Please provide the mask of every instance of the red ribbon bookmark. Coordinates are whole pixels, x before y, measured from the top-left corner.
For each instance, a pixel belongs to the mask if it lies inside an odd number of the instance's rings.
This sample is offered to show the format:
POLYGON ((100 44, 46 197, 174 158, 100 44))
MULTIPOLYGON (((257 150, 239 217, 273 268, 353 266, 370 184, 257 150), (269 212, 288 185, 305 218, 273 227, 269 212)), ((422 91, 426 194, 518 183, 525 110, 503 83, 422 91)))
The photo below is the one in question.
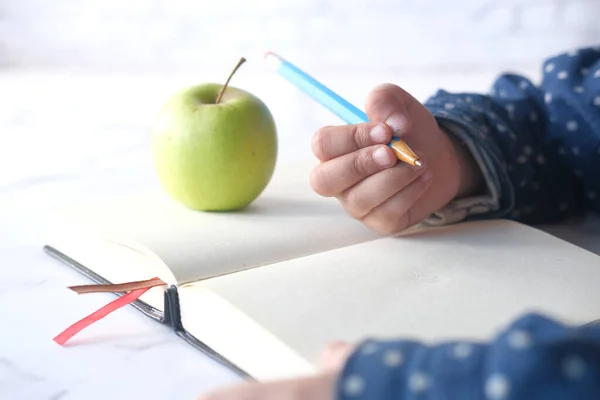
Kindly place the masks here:
POLYGON ((122 307, 129 304, 137 299, 152 287, 146 287, 139 289, 133 290, 111 302, 101 308, 88 316, 73 324, 53 339, 58 345, 64 345, 68 340, 79 332, 95 322, 103 318, 122 307))

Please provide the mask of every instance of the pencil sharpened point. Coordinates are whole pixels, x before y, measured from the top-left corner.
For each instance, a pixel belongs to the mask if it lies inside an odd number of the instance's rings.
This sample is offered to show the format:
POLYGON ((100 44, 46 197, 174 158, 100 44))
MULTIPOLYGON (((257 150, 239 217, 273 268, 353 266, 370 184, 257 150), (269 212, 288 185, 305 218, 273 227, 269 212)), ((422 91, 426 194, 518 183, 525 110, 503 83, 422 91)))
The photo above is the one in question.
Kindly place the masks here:
POLYGON ((418 167, 421 167, 422 165, 421 161, 417 160, 413 163, 418 167))

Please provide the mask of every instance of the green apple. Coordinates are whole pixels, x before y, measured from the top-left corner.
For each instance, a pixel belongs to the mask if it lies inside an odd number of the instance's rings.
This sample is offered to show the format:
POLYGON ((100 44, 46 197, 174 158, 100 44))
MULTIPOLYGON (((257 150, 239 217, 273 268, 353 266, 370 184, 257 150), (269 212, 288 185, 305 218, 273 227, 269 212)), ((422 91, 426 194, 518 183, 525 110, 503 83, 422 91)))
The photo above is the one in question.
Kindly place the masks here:
POLYGON ((170 196, 189 208, 202 211, 231 211, 245 208, 259 196, 270 182, 276 163, 278 146, 276 126, 270 110, 258 97, 244 90, 228 86, 230 79, 245 60, 243 57, 231 73, 224 85, 213 83, 200 84, 186 89, 176 94, 162 107, 154 124, 152 134, 152 150, 154 166, 162 186, 170 196))

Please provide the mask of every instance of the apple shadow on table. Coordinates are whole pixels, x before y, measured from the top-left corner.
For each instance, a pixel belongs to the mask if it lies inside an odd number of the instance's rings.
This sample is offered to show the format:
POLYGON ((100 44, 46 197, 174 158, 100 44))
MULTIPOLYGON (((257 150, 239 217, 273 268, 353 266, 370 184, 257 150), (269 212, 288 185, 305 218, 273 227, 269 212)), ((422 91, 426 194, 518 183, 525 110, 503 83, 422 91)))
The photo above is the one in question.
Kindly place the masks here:
MULTIPOLYGON (((286 216, 299 217, 313 217, 315 216, 326 217, 343 212, 341 205, 333 200, 329 204, 325 204, 321 201, 317 201, 306 199, 294 199, 281 197, 265 196, 258 199, 247 207, 234 213, 236 215, 260 215, 276 217, 286 216)), ((222 212, 213 212, 217 214, 222 212)))

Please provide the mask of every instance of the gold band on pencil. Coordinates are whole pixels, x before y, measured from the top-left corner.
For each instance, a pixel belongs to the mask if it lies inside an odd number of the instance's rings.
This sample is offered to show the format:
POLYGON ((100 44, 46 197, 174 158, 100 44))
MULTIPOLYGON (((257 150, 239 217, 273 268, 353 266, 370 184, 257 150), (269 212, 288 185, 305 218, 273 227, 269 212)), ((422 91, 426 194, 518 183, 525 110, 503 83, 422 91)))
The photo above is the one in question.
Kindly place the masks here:
POLYGON ((414 166, 421 167, 422 163, 417 156, 403 140, 396 140, 391 142, 391 147, 395 154, 397 158, 401 161, 409 164, 414 166))

